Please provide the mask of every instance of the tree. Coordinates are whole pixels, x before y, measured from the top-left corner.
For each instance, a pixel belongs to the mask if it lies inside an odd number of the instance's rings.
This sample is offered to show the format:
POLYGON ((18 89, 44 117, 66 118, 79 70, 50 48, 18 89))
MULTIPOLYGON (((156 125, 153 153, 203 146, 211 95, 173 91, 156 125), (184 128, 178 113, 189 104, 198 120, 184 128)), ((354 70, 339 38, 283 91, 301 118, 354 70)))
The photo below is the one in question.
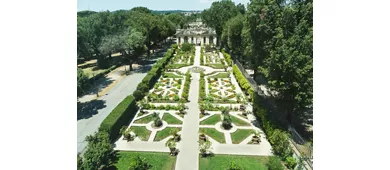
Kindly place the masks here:
POLYGON ((78 55, 82 56, 85 55, 96 55, 97 59, 97 64, 99 68, 108 68, 108 64, 105 56, 100 54, 99 48, 101 43, 102 38, 108 34, 109 27, 108 20, 108 16, 111 14, 107 11, 96 13, 87 16, 82 19, 78 20, 78 34, 78 38, 80 38, 78 41, 78 55))
POLYGON ((245 8, 244 4, 239 3, 239 5, 238 3, 236 7, 237 9, 241 14, 245 14, 245 8))
POLYGON ((88 84, 88 76, 84 73, 82 69, 78 68, 77 71, 77 95, 79 96, 85 92, 83 91, 87 88, 88 84))
POLYGON ((176 28, 178 28, 183 29, 185 25, 185 23, 186 23, 184 14, 180 13, 171 13, 173 14, 166 15, 166 18, 171 21, 171 22, 175 24, 176 28))
MULTIPOLYGON (((202 19, 203 22, 209 26, 215 29, 217 35, 217 39, 220 40, 221 38, 222 33, 224 25, 229 19, 237 15, 239 12, 234 3, 230 0, 224 0, 220 1, 214 1, 209 9, 204 10, 201 15, 202 19)), ((218 42, 217 45, 219 44, 218 42)))
POLYGON ((82 166, 83 162, 82 157, 81 158, 80 153, 78 153, 77 156, 77 170, 82 170, 82 166))
POLYGON ((240 14, 232 18, 227 21, 223 30, 222 36, 222 40, 221 40, 226 47, 230 50, 232 54, 236 54, 233 56, 239 56, 241 55, 243 50, 243 46, 242 35, 241 35, 243 27, 244 16, 240 14))
POLYGON ((113 58, 111 57, 112 53, 119 52, 117 51, 122 51, 125 47, 123 42, 121 39, 120 35, 108 35, 104 37, 103 36, 102 41, 99 47, 99 51, 101 54, 102 55, 108 55, 109 59, 113 58))
POLYGON ((137 155, 136 157, 131 159, 130 162, 129 170, 146 170, 151 168, 152 167, 151 164, 148 163, 145 158, 141 157, 137 155))
POLYGON ((113 149, 113 147, 109 140, 109 134, 106 132, 95 132, 95 134, 93 135, 88 136, 86 140, 88 141, 87 149, 84 154, 84 157, 82 166, 84 170, 96 170, 104 168, 107 168, 113 165, 113 160, 115 159, 116 155, 113 149))
POLYGON ((145 37, 145 43, 148 49, 147 52, 147 56, 150 57, 150 51, 153 40, 154 41, 159 38, 158 37, 158 28, 157 26, 159 22, 154 14, 141 12, 135 12, 133 9, 130 13, 130 16, 126 22, 127 25, 141 32, 145 37))
POLYGON ((128 58, 129 62, 130 71, 132 71, 133 70, 132 65, 132 63, 138 59, 145 51, 145 47, 144 43, 145 41, 145 37, 142 33, 135 29, 133 29, 128 32, 130 32, 129 34, 125 34, 125 43, 127 51, 126 56, 128 58))
POLYGON ((152 13, 151 10, 145 7, 144 7, 138 6, 140 7, 135 7, 131 9, 131 11, 141 13, 151 14, 152 13))
POLYGON ((289 137, 287 133, 282 131, 278 129, 277 129, 273 131, 273 132, 269 137, 269 141, 273 147, 272 146, 274 154, 279 156, 283 158, 284 159, 291 155, 292 153, 290 146, 289 139, 289 137))

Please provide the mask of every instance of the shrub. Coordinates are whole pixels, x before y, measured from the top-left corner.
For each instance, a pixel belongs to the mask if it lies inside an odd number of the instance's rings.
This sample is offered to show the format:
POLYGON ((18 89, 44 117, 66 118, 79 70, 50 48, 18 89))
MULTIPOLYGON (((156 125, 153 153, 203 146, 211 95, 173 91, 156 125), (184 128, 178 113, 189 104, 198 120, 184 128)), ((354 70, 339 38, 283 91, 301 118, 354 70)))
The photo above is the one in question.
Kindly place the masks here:
POLYGON ((227 114, 223 116, 223 118, 222 125, 224 129, 231 129, 232 125, 230 115, 227 114))
POLYGON ((121 127, 127 125, 132 118, 133 118, 136 113, 136 104, 135 99, 132 95, 128 95, 122 102, 118 104, 108 116, 104 119, 99 128, 99 131, 104 131, 109 133, 111 141, 113 141, 118 137, 120 130, 121 127))
POLYGON ((82 169, 86 170, 95 169, 107 169, 113 165, 116 156, 114 151, 113 146, 110 142, 109 135, 107 132, 95 132, 95 134, 94 135, 90 135, 86 137, 86 141, 88 142, 87 148, 84 154, 84 158, 82 164, 82 169))
POLYGON ((269 138, 269 142, 271 143, 274 153, 284 159, 291 155, 292 153, 289 142, 289 137, 287 133, 282 131, 278 129, 275 129, 269 138))
POLYGON ((183 43, 181 49, 182 51, 187 52, 191 51, 193 46, 193 44, 187 43, 183 43))
POLYGON ((133 92, 133 97, 134 95, 135 100, 137 100, 137 101, 142 99, 144 96, 142 92, 138 90, 137 90, 133 92))
POLYGON ((231 57, 228 53, 227 54, 223 48, 221 51, 225 59, 229 66, 232 65, 232 61, 231 57))
POLYGON ((280 159, 275 156, 271 156, 273 157, 270 157, 268 162, 267 165, 269 170, 284 170, 283 165, 281 163, 280 159))
POLYGON ((287 157, 285 163, 287 164, 285 164, 288 169, 294 169, 294 168, 297 164, 296 160, 292 156, 288 156, 290 157, 287 157))
POLYGON ((130 160, 130 164, 129 169, 132 170, 143 170, 150 169, 152 166, 148 163, 146 162, 145 158, 140 158, 142 157, 138 156, 137 157, 130 160))

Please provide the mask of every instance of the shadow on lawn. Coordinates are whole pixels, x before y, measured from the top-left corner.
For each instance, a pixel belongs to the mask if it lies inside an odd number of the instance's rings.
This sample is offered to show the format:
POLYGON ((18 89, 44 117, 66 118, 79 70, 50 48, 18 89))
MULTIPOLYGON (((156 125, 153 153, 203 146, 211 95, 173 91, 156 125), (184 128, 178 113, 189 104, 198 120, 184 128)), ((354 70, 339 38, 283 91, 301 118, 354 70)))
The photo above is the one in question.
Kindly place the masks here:
POLYGON ((85 119, 89 118, 98 113, 98 110, 102 109, 106 107, 105 102, 106 101, 100 100, 92 100, 92 101, 81 103, 82 102, 77 102, 77 120, 84 119, 85 119))

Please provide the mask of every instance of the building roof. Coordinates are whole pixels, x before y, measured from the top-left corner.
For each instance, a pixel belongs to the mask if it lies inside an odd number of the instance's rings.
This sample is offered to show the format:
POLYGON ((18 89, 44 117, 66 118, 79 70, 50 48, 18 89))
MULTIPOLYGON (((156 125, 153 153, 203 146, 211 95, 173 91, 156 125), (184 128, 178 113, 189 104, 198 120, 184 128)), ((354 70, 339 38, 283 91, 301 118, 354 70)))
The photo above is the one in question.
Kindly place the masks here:
POLYGON ((216 34, 215 30, 209 27, 207 27, 198 19, 197 18, 197 22, 193 22, 189 24, 190 27, 186 29, 177 29, 175 36, 176 35, 182 36, 195 35, 216 35, 216 34))

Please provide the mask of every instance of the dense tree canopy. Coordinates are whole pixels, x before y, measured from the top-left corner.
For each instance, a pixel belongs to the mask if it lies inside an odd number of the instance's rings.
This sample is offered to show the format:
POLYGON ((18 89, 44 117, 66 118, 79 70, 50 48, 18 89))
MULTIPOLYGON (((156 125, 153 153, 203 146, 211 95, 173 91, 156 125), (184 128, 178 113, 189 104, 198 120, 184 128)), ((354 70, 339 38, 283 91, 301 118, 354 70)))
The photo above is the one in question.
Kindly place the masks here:
POLYGON ((312 105, 313 66, 312 65, 313 60, 312 41, 313 37, 312 6, 312 0, 252 0, 248 5, 245 11, 245 7, 239 4, 235 7, 233 2, 227 1, 214 2, 209 9, 203 11, 202 16, 203 21, 209 26, 215 28, 218 35, 222 34, 220 45, 232 54, 233 58, 239 60, 246 66, 255 70, 255 76, 263 76, 266 80, 270 89, 276 91, 276 97, 278 105, 285 110, 287 120, 291 122, 292 113, 300 115, 306 108, 312 105))
POLYGON ((203 11, 201 15, 202 19, 203 22, 216 30, 217 38, 220 39, 222 34, 223 29, 226 22, 231 18, 237 15, 239 12, 234 3, 230 0, 223 0, 221 1, 217 1, 213 2, 210 8, 203 11))

